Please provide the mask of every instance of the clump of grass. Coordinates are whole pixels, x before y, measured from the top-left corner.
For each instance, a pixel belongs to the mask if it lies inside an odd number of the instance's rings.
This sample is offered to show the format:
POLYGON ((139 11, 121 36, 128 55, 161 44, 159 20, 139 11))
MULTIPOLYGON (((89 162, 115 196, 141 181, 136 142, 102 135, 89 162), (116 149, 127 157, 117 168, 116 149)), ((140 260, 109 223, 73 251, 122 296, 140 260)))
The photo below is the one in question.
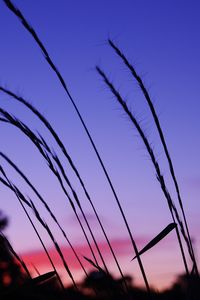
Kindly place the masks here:
MULTIPOLYGON (((136 118, 133 114, 129 109, 126 103, 123 99, 119 92, 115 89, 114 85, 110 82, 108 78, 101 68, 97 66, 96 69, 99 74, 103 79, 105 83, 108 87, 127 115, 138 132, 145 146, 150 157, 156 172, 156 176, 158 181, 160 184, 162 190, 167 201, 170 212, 172 217, 173 223, 175 223, 175 216, 176 216, 179 226, 180 224, 181 231, 186 241, 187 241, 187 237, 184 230, 182 223, 177 210, 172 200, 169 192, 167 189, 163 175, 161 173, 160 167, 156 159, 155 155, 151 146, 139 123, 136 118)), ((178 228, 176 226, 176 230, 178 241, 180 248, 186 272, 189 276, 189 272, 181 240, 178 228)), ((136 252, 136 256, 138 255, 136 252)))
MULTIPOLYGON (((176 207, 168 190, 158 162, 151 146, 142 128, 134 115, 130 110, 121 95, 110 81, 105 73, 98 66, 96 69, 131 121, 134 126, 137 130, 145 146, 153 164, 156 173, 156 177, 167 201, 173 223, 170 224, 163 230, 139 252, 120 201, 107 170, 90 133, 60 71, 56 67, 47 50, 35 31, 30 25, 19 9, 15 7, 10 0, 3 0, 7 6, 19 19, 22 23, 24 27, 31 35, 41 50, 48 64, 55 74, 59 81, 67 96, 71 102, 85 131, 94 150, 110 187, 127 230, 140 268, 145 285, 150 297, 151 293, 148 281, 140 255, 155 245, 175 228, 186 272, 190 276, 189 271, 179 231, 179 228, 186 243, 193 265, 193 270, 198 274, 197 264, 195 258, 187 222, 180 192, 172 161, 169 153, 161 126, 153 104, 140 76, 136 72, 125 56, 115 44, 110 40, 108 40, 109 44, 123 61, 138 84, 148 104, 161 140, 175 187, 184 222, 183 224, 176 207), (177 221, 179 227, 176 226, 177 221)), ((0 121, 10 124, 17 128, 34 144, 58 182, 64 194, 68 200, 76 217, 93 258, 84 257, 88 262, 100 272, 110 273, 108 269, 91 226, 86 216, 81 202, 78 195, 73 186, 58 155, 49 145, 41 134, 32 130, 23 122, 0 107, 0 121), (103 267, 100 266, 87 233, 82 223, 76 208, 79 209, 101 260, 103 267)), ((31 104, 23 98, 9 90, 0 86, 0 91, 10 96, 22 104, 32 112, 48 130, 54 139, 69 163, 79 182, 92 208, 98 222, 124 282, 124 287, 128 290, 124 276, 116 256, 92 200, 80 174, 65 146, 60 138, 48 120, 31 104)), ((60 248, 51 230, 41 216, 34 203, 31 199, 27 199, 14 183, 12 183, 7 176, 3 168, 0 165, 0 171, 3 175, 0 179, 0 181, 14 192, 17 198, 39 239, 59 280, 62 287, 63 285, 49 254, 25 206, 26 205, 33 211, 35 216, 38 221, 46 231, 51 239, 73 284, 74 288, 78 289, 75 280, 60 248)), ((63 235, 68 243, 85 274, 87 277, 87 273, 76 252, 63 229, 47 203, 34 186, 14 162, 7 157, 4 153, 0 152, 0 156, 19 174, 43 204, 51 217, 60 229, 63 235)))
POLYGON ((169 168, 174 184, 177 195, 179 206, 180 206, 186 230, 188 241, 187 241, 189 253, 193 262, 196 274, 198 274, 198 270, 192 243, 187 220, 184 208, 181 194, 177 178, 175 174, 175 172, 172 160, 170 156, 169 152, 163 131, 157 114, 154 105, 148 92, 143 82, 141 77, 138 74, 133 66, 122 52, 115 44, 110 38, 108 42, 111 47, 122 60, 125 65, 128 69, 138 84, 142 92, 151 112, 155 124, 166 156, 168 162, 169 168))
MULTIPOLYGON (((123 219, 129 235, 133 246, 137 255, 138 251, 137 246, 134 240, 127 220, 119 199, 116 192, 113 184, 105 166, 91 135, 81 114, 71 94, 68 89, 64 79, 58 69, 55 65, 44 45, 33 28, 31 26, 18 8, 16 8, 10 0, 4 0, 4 2, 7 6, 22 23, 25 29, 30 33, 37 45, 38 45, 51 69, 53 70, 62 86, 66 93, 75 110, 82 125, 87 135, 100 164, 102 168, 109 185, 111 189, 123 219)), ((149 284, 140 258, 138 258, 139 262, 139 266, 141 270, 142 274, 147 290, 150 292, 149 284)))
MULTIPOLYGON (((103 225, 93 203, 84 183, 81 176, 80 175, 77 168, 74 163, 65 146, 56 132, 48 120, 39 112, 37 108, 36 108, 22 97, 17 95, 11 91, 1 86, 0 87, 0 91, 10 96, 29 109, 34 115, 38 117, 38 118, 45 126, 51 134, 58 145, 62 151, 64 155, 68 161, 72 169, 76 175, 83 189, 87 199, 89 202, 103 233, 110 250, 118 269, 120 274, 122 277, 125 284, 125 288, 127 289, 126 285, 126 281, 124 280, 124 276, 118 261, 111 244, 105 230, 103 225)), ((48 146, 41 136, 40 137, 43 142, 43 143, 48 151, 50 150, 48 146)), ((63 170, 62 164, 58 160, 58 158, 57 156, 54 158, 61 166, 63 170)), ((104 265, 105 267, 105 262, 104 265)))
POLYGON ((63 228, 62 228, 55 215, 52 211, 47 203, 38 191, 33 185, 30 181, 25 175, 16 165, 12 160, 7 157, 4 153, 0 152, 0 156, 4 158, 9 164, 24 180, 27 184, 34 192, 38 198, 44 206, 50 215, 53 220, 61 231, 65 239, 69 245, 77 260, 86 276, 88 275, 81 261, 72 244, 66 234, 66 233, 63 228))
POLYGON ((2 173, 6 180, 0 177, 0 181, 6 186, 12 190, 16 196, 26 216, 31 224, 31 225, 37 236, 44 250, 51 265, 53 269, 56 273, 57 277, 62 288, 64 291, 64 287, 60 277, 51 258, 45 245, 39 233, 30 216, 23 202, 30 208, 32 208, 31 204, 29 202, 23 195, 17 187, 10 181, 1 165, 0 167, 0 172, 2 173))
MULTIPOLYGON (((10 114, 6 111, 1 108, 0 109, 0 114, 5 118, 6 122, 16 127, 27 136, 30 140, 36 147, 37 149, 45 160, 48 166, 53 173, 57 179, 59 183, 61 188, 68 200, 76 217, 79 224, 89 247, 96 264, 98 265, 97 259, 95 255, 90 242, 81 221, 77 211, 75 205, 65 187, 61 176, 57 168, 55 168, 50 157, 47 152, 47 150, 54 159, 56 157, 55 156, 51 151, 44 139, 44 138, 40 139, 28 126, 18 119, 10 114)), ((63 171, 63 167, 61 170, 62 176, 64 173, 65 179, 65 180, 69 185, 70 183, 68 179, 63 171)), ((77 204, 80 206, 80 202, 76 196, 75 192, 74 194, 75 198, 77 204)), ((60 165, 58 165, 58 166, 60 170, 60 165)))

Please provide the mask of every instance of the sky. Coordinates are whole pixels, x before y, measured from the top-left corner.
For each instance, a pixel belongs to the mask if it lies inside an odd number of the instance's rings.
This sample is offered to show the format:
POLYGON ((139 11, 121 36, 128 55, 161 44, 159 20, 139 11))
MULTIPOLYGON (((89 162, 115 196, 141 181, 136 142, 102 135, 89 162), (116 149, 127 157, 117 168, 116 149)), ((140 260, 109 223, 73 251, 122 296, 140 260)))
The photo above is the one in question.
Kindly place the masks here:
MULTIPOLYGON (((174 165, 180 188, 197 257, 200 249, 200 241, 198 235, 200 226, 199 215, 200 177, 199 158, 200 142, 199 138, 200 118, 199 86, 200 70, 199 57, 200 49, 199 30, 200 26, 199 13, 200 6, 199 1, 112 1, 46 1, 29 1, 15 0, 15 5, 19 8, 38 34, 61 73, 87 125, 107 169, 120 200, 139 250, 166 226, 172 221, 166 201, 161 191, 151 162, 137 132, 96 71, 94 66, 99 65, 123 96, 131 110, 135 114, 151 143, 174 201, 178 205, 176 196, 166 160, 152 117, 138 86, 126 68, 108 44, 107 39, 111 38, 127 57, 141 76, 150 94, 160 120, 174 165)), ((127 232, 112 193, 97 159, 80 122, 68 98, 55 75, 46 62, 40 50, 32 38, 19 21, 0 0, 0 84, 20 95, 35 106, 51 123, 61 138, 71 156, 81 175, 99 214, 125 273, 132 275, 137 284, 143 284, 137 262, 130 262, 134 254, 127 232)), ((19 166, 37 188, 54 212, 80 255, 90 253, 73 212, 61 188, 37 150, 25 136, 14 127, 1 122, 1 150, 19 166)), ((30 265, 31 261, 42 272, 50 268, 39 242, 13 193, 1 184, 1 209, 11 221, 5 233, 16 249, 30 265)), ((40 132, 60 157, 73 186, 80 198, 85 212, 111 271, 118 276, 113 260, 106 248, 106 244, 92 211, 77 180, 53 139, 37 118, 23 106, 4 94, 0 92, 0 106, 16 116, 35 130, 40 132)), ((150 284, 158 288, 168 287, 176 276, 184 270, 175 233, 171 232, 167 237, 142 257, 143 262, 150 284)), ((66 253, 66 257, 70 256, 68 247, 62 236, 37 198, 18 175, 1 159, 1 163, 11 180, 20 187, 24 194, 31 197, 43 217, 48 223, 66 253)), ((54 253, 51 241, 30 212, 47 246, 54 253)), ((81 279, 81 273, 75 263, 71 265, 77 277, 81 279)))

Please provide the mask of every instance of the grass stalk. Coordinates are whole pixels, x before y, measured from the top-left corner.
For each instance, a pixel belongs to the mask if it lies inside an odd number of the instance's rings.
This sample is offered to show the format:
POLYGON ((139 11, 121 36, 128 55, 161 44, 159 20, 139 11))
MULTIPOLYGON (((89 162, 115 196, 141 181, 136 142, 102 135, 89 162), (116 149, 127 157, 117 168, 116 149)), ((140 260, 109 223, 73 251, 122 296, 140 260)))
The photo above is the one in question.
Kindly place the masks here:
POLYGON ((11 97, 27 107, 28 109, 32 111, 34 115, 38 117, 39 119, 45 126, 49 131, 67 159, 72 169, 75 173, 82 187, 87 199, 89 202, 91 206, 105 238, 118 269, 121 276, 123 280, 125 287, 126 291, 128 288, 124 276, 118 261, 111 244, 108 237, 106 233, 103 225, 96 210, 92 200, 78 171, 72 159, 63 143, 56 132, 55 131, 50 123, 38 110, 38 109, 28 102, 22 97, 17 95, 11 91, 1 86, 0 85, 0 90, 11 97))
POLYGON ((70 241, 65 232, 63 228, 62 228, 55 215, 50 208, 47 203, 38 191, 25 175, 16 165, 13 161, 9 158, 4 153, 0 152, 0 156, 4 158, 9 165, 21 176, 28 185, 34 192, 37 196, 46 209, 50 215, 51 217, 57 225, 58 227, 61 231, 65 239, 69 245, 77 260, 86 276, 88 276, 88 275, 79 257, 70 241))
MULTIPOLYGON (((129 109, 126 103, 120 94, 109 80, 104 72, 97 66, 96 69, 99 74, 104 81, 106 85, 110 90, 111 92, 115 97, 117 101, 122 107, 125 112, 138 132, 145 146, 150 157, 156 172, 156 176, 158 181, 159 181, 161 188, 167 201, 172 218, 173 222, 176 223, 173 211, 174 210, 175 210, 178 217, 178 213, 169 193, 166 187, 163 175, 161 173, 159 165, 154 154, 153 150, 150 145, 148 140, 143 131, 141 127, 131 111, 129 109)), ((185 268, 187 274, 189 274, 188 268, 181 240, 177 229, 176 231, 179 244, 185 268)), ((181 229, 184 233, 184 229, 180 220, 180 218, 178 218, 178 222, 181 229)), ((186 236, 183 237, 187 238, 186 236)))
POLYGON ((49 156, 46 151, 45 149, 44 151, 43 146, 46 150, 47 147, 50 152, 50 149, 44 140, 37 137, 33 131, 25 124, 21 121, 15 117, 11 115, 6 111, 1 108, 0 109, 0 114, 2 114, 10 124, 16 127, 26 135, 36 147, 39 151, 47 163, 50 169, 56 177, 60 185, 70 204, 76 217, 79 224, 86 240, 96 264, 98 265, 98 263, 95 255, 90 242, 88 238, 85 230, 82 224, 79 216, 77 212, 74 204, 69 194, 65 188, 61 177, 58 171, 54 166, 49 156))
MULTIPOLYGON (((88 137, 94 151, 103 170, 105 176, 112 191, 114 197, 119 209, 130 237, 131 241, 136 252, 137 253, 138 251, 126 218, 120 202, 110 177, 95 144, 92 137, 80 112, 72 96, 69 91, 65 82, 61 74, 53 62, 48 53, 46 49, 35 31, 30 25, 25 18, 19 9, 15 7, 11 1, 9 0, 3 0, 6 5, 22 23, 25 29, 30 33, 34 40, 37 44, 42 52, 46 60, 50 67, 55 73, 58 79, 70 100, 86 133, 88 137)), ((141 262, 140 262, 140 266, 144 281, 147 289, 150 294, 150 289, 144 269, 141 262)))
POLYGON ((105 269, 107 273, 109 273, 105 262, 100 250, 97 242, 95 238, 92 230, 86 217, 80 202, 76 192, 72 186, 66 174, 61 162, 60 161, 58 157, 55 153, 52 153, 52 155, 54 159, 54 161, 56 161, 59 168, 63 177, 67 183, 71 190, 78 207, 79 207, 80 210, 86 224, 91 235, 97 250, 99 255, 101 259, 105 269))
POLYGON ((180 191, 177 178, 175 174, 175 172, 172 160, 170 155, 169 152, 165 138, 161 125, 153 103, 149 94, 143 82, 141 77, 138 74, 133 66, 119 48, 115 45, 113 41, 109 39, 108 42, 109 44, 114 50, 117 54, 122 60, 131 73, 134 79, 135 79, 139 86, 146 100, 149 107, 159 135, 168 163, 171 176, 174 183, 175 188, 177 195, 178 201, 182 214, 187 234, 190 247, 190 255, 194 264, 196 272, 198 275, 198 270, 196 261, 193 248, 187 220, 180 191))
POLYGON ((49 235, 60 257, 67 272, 75 288, 77 289, 77 286, 72 274, 67 264, 63 254, 59 246, 50 229, 46 223, 44 222, 35 206, 32 200, 30 198, 31 205, 32 207, 36 217, 40 223, 42 225, 49 235))
POLYGON ((2 180, 2 178, 0 178, 0 181, 6 185, 8 187, 14 192, 23 210, 28 219, 40 242, 45 252, 50 263, 52 267, 55 272, 61 287, 64 291, 64 286, 58 273, 52 260, 44 243, 39 233, 30 216, 23 203, 24 201, 31 209, 31 205, 25 198, 16 186, 10 181, 6 175, 6 174, 2 167, 0 165, 0 170, 6 179, 8 183, 4 183, 5 181, 2 180))

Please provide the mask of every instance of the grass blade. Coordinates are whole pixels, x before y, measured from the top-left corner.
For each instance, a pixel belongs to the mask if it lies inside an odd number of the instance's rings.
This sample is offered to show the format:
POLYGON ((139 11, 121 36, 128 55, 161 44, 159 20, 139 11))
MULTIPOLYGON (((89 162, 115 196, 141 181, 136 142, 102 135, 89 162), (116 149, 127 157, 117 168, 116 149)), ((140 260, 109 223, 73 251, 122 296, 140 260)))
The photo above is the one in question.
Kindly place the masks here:
POLYGON ((90 259, 85 256, 82 257, 87 261, 94 267, 99 271, 104 272, 102 273, 106 273, 101 267, 97 265, 90 259))
MULTIPOLYGON (((171 223, 166 227, 155 237, 140 251, 139 251, 138 255, 140 255, 144 253, 153 247, 168 235, 177 225, 176 223, 171 223)), ((133 261, 137 256, 137 255, 132 259, 133 261)))

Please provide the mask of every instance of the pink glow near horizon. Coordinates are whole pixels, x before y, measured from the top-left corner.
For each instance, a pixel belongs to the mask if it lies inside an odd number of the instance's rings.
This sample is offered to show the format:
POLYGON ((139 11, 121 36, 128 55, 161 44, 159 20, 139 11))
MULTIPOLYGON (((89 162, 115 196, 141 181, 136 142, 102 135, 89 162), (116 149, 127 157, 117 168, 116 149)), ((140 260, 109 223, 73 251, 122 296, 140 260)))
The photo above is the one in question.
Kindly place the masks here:
MULTIPOLYGON (((173 269, 174 259, 170 249, 166 249, 166 244, 164 243, 156 249, 153 249, 151 254, 149 255, 149 259, 144 259, 147 270, 149 281, 151 286, 161 290, 169 287, 174 281, 177 275, 182 274, 183 267, 180 261, 176 262, 176 270, 173 269), (154 263, 154 268, 152 269, 152 263, 154 263)), ((131 262, 132 255, 129 254, 133 252, 129 239, 125 240, 121 239, 122 240, 112 240, 111 243, 117 257, 122 267, 124 274, 132 276, 134 280, 134 284, 140 286, 144 286, 144 284, 139 270, 137 265, 137 261, 131 262)), ((42 274, 52 270, 48 259, 43 249, 31 252, 21 253, 21 256, 30 269, 33 276, 37 276, 34 267, 42 274)), ((61 249, 68 265, 77 282, 80 282, 85 276, 71 249, 69 247, 63 246, 61 249)), ((99 246, 109 269, 112 275, 117 278, 120 278, 119 271, 117 270, 109 249, 107 243, 100 241, 99 246)), ((52 246, 48 251, 64 283, 68 285, 72 284, 55 249, 52 246)), ((87 271, 94 269, 82 256, 85 256, 91 259, 91 254, 87 245, 78 245, 74 247, 82 262, 87 271)), ((139 249, 147 243, 147 238, 144 239, 137 239, 137 242, 139 249)), ((175 242, 172 238, 168 238, 172 244, 175 242)))

